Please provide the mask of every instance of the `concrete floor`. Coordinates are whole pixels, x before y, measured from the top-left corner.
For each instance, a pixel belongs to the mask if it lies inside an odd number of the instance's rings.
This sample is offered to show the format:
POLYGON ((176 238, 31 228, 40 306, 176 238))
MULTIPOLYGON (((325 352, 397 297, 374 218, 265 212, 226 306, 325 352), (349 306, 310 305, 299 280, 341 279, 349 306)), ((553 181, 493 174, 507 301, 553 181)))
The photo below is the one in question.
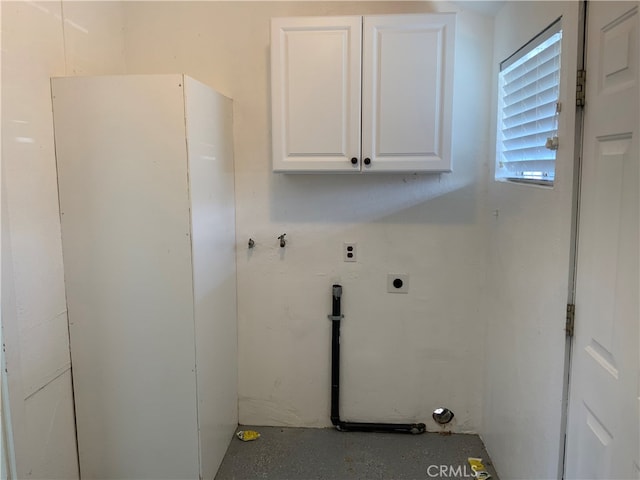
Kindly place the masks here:
POLYGON ((426 433, 421 435, 342 432, 332 429, 261 427, 241 426, 238 430, 257 430, 261 435, 260 439, 249 442, 243 442, 236 438, 232 440, 215 480, 288 479, 294 480, 333 479, 339 480, 356 479, 368 480, 381 479, 412 479, 445 478, 458 479, 472 478, 467 457, 479 457, 484 459, 484 463, 493 479, 498 479, 480 438, 474 435, 426 433))

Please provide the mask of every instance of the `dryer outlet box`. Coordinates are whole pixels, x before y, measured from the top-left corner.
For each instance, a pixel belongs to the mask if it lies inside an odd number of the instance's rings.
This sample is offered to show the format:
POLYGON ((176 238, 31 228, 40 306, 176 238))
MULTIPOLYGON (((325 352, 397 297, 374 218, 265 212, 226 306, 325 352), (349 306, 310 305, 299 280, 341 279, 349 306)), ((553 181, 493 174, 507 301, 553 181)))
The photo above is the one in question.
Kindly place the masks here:
POLYGON ((409 274, 387 274, 387 293, 402 293, 406 294, 409 290, 409 274))

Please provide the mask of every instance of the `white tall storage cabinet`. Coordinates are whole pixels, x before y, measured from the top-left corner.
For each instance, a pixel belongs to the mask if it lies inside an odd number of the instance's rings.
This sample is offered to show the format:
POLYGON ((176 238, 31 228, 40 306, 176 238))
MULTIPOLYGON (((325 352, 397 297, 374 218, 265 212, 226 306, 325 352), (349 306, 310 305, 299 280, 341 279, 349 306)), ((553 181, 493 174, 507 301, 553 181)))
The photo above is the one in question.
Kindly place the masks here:
POLYGON ((64 260, 81 476, 87 478, 187 479, 213 478, 237 425, 237 363, 234 182, 232 139, 232 101, 184 75, 136 75, 125 76, 53 78, 52 89, 64 260))

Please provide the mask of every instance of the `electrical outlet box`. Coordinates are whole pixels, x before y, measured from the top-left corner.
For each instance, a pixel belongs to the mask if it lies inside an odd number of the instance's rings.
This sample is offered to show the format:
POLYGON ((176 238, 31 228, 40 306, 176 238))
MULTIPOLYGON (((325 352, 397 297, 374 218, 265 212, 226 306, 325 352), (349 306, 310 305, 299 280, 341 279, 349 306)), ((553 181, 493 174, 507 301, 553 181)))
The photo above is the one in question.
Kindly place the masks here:
POLYGON ((355 242, 345 242, 343 246, 343 260, 346 262, 357 262, 357 246, 355 242))
POLYGON ((409 274, 387 274, 387 293, 402 293, 407 294, 409 290, 409 274))

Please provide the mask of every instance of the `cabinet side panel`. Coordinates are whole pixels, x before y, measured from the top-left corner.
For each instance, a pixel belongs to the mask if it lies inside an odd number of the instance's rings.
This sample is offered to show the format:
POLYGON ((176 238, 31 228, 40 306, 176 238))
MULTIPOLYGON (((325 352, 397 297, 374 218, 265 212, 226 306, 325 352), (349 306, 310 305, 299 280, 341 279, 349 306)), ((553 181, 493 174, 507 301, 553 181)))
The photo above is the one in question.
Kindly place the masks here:
POLYGON ((189 215, 182 76, 85 77, 54 79, 52 83, 63 245, 81 473, 84 478, 126 478, 153 479, 198 478, 198 454, 195 394, 195 367, 189 215))
POLYGON ((234 177, 232 119, 232 101, 206 86, 187 77, 185 90, 191 203, 195 322, 197 365, 198 409, 202 478, 214 478, 238 423, 237 402, 237 348, 234 177))

